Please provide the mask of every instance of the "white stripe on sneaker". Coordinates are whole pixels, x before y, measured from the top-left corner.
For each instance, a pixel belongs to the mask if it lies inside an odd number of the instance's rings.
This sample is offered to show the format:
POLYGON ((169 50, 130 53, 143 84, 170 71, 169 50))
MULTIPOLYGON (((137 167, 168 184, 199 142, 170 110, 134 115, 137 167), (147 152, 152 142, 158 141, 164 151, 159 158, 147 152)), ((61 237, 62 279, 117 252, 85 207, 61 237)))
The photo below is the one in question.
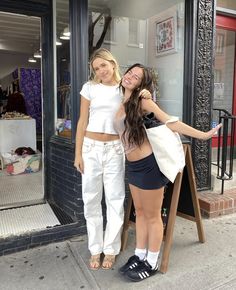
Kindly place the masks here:
POLYGON ((143 279, 143 275, 142 277, 141 273, 138 274, 141 279, 143 279))

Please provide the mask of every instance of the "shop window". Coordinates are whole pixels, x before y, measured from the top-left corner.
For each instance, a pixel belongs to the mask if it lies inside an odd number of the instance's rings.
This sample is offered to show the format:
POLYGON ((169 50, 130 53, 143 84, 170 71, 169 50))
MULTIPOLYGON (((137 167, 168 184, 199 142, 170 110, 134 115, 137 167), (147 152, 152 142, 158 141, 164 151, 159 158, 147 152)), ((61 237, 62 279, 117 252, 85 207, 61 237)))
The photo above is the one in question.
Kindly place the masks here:
POLYGON ((184 17, 185 13, 185 1, 181 0, 153 0, 145 1, 141 0, 131 1, 124 0, 116 1, 88 0, 89 20, 89 57, 95 49, 102 47, 109 49, 119 62, 122 74, 130 65, 137 63, 141 63, 147 66, 153 72, 155 84, 157 100, 161 107, 171 115, 179 116, 180 120, 182 118, 183 98, 183 78, 184 56, 184 39, 185 21, 184 17), (112 42, 115 35, 115 44, 112 42))
POLYGON ((53 3, 55 4, 54 11, 54 33, 55 45, 54 43, 55 51, 55 66, 56 70, 55 80, 56 78, 55 87, 55 94, 56 98, 55 102, 56 106, 55 110, 56 112, 56 133, 60 136, 67 137, 71 137, 71 88, 70 65, 70 40, 69 13, 69 0, 62 1, 57 0, 53 3))
MULTIPOLYGON (((233 91, 234 87, 234 68, 235 46, 236 34, 234 31, 226 30, 219 28, 216 29, 215 48, 214 75, 214 91, 213 108, 224 109, 228 111, 228 112, 232 112, 233 97, 234 95, 233 91)), ((213 119, 218 121, 218 112, 213 110, 213 119)))

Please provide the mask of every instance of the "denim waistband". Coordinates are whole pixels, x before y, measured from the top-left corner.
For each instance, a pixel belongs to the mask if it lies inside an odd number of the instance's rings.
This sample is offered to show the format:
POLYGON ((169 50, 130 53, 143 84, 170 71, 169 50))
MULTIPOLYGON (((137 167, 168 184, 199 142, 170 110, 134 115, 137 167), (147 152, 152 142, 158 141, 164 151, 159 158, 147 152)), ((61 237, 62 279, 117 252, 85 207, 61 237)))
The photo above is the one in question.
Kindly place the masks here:
POLYGON ((96 140, 86 137, 84 137, 84 143, 87 144, 95 146, 108 146, 121 145, 121 143, 120 139, 109 141, 100 141, 96 140))

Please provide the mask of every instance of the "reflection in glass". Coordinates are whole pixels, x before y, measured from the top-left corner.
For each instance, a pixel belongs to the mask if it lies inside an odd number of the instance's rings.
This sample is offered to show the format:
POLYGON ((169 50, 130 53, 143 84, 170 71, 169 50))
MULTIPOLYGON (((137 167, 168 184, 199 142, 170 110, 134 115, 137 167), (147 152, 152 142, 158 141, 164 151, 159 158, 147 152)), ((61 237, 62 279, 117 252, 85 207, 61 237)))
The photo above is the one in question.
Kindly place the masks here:
POLYGON ((71 116, 70 93, 70 37, 71 37, 69 25, 69 0, 64 1, 56 0, 56 30, 55 28, 56 35, 56 70, 57 72, 56 77, 57 81, 56 85, 57 89, 57 121, 56 126, 57 132, 60 136, 67 137, 71 137, 71 116))
MULTIPOLYGON (((233 81, 234 62, 231 60, 234 59, 235 49, 235 31, 229 31, 221 29, 217 29, 216 33, 215 44, 215 56, 214 79, 214 93, 213 108, 223 109, 227 111, 232 114, 233 90, 233 81)), ((213 120, 217 122, 218 118, 217 111, 213 111, 213 120)))

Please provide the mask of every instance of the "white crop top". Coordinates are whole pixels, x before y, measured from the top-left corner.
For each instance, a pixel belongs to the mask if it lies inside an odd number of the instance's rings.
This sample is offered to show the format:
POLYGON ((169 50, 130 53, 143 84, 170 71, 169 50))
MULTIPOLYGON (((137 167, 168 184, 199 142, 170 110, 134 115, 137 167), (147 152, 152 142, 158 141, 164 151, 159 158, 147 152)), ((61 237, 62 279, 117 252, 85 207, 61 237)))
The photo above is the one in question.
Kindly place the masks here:
POLYGON ((89 81, 83 85, 82 89, 80 93, 83 97, 90 101, 89 122, 86 130, 91 132, 95 132, 111 134, 118 134, 118 132, 114 129, 113 120, 116 113, 121 103, 122 97, 122 93, 120 92, 119 85, 111 86, 104 85, 100 83, 99 84, 89 81))

